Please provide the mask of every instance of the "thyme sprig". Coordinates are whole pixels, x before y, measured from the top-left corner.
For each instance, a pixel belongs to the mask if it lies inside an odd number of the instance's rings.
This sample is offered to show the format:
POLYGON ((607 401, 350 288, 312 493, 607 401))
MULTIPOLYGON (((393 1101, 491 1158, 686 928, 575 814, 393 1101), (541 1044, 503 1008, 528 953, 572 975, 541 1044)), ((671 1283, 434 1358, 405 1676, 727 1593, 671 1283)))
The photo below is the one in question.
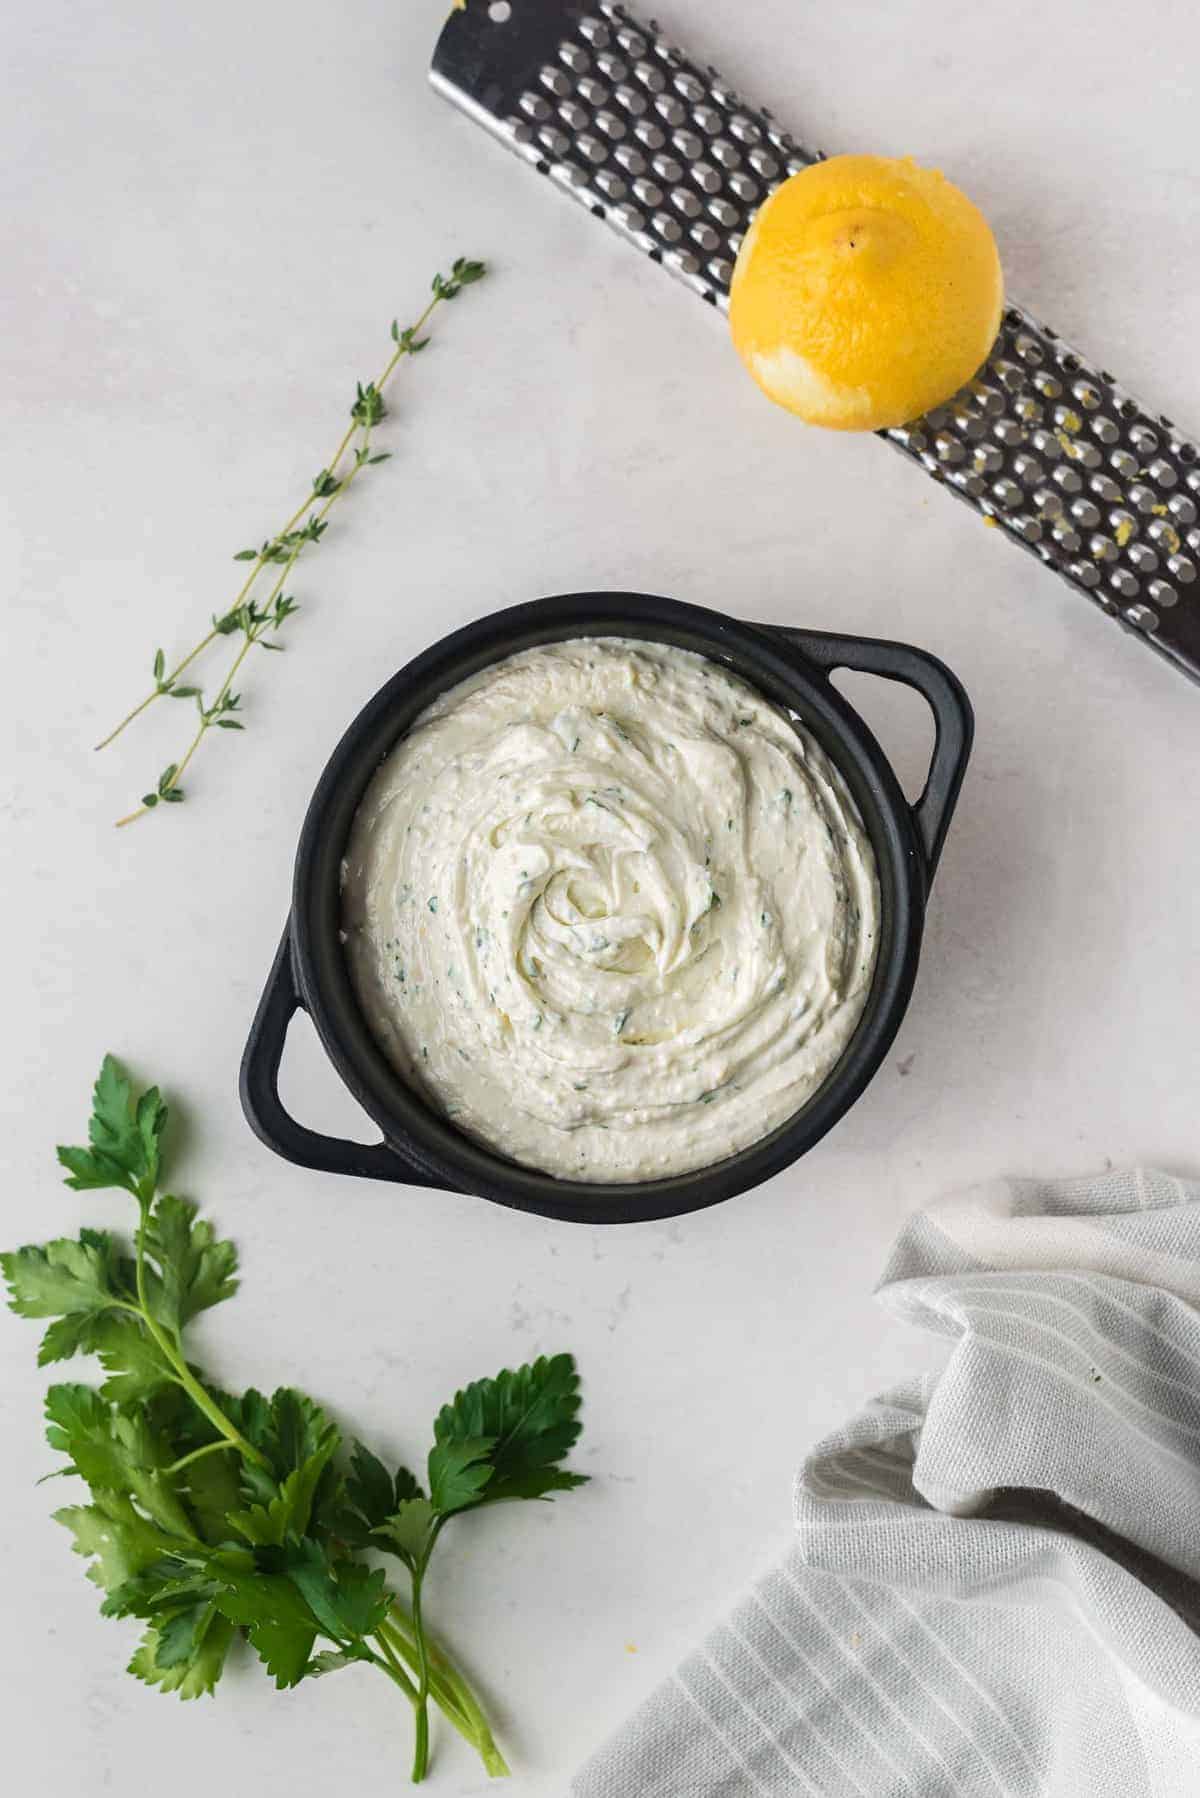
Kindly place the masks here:
POLYGON ((356 385, 349 423, 331 457, 312 480, 310 489, 279 530, 256 547, 239 550, 233 560, 251 565, 244 581, 227 610, 213 616, 209 630, 168 670, 164 651, 157 647, 151 665, 152 687, 96 748, 104 749, 160 698, 195 702, 198 718, 196 729, 182 756, 163 770, 154 787, 131 812, 117 821, 119 827, 133 822, 166 803, 179 803, 184 797, 182 778, 211 729, 243 730, 243 721, 230 715, 240 708, 241 696, 233 686, 252 648, 278 652, 285 646, 273 639, 298 608, 297 601, 283 590, 300 555, 323 538, 330 510, 347 492, 364 468, 389 460, 391 451, 373 449, 372 434, 388 413, 382 393, 403 359, 424 351, 431 339, 423 332, 437 308, 483 278, 487 269, 481 261, 458 258, 447 275, 435 274, 431 286, 432 296, 414 323, 402 328, 397 319, 391 323, 392 352, 377 379, 356 385), (213 644, 230 637, 240 638, 238 649, 211 702, 203 689, 180 678, 213 644), (259 581, 267 569, 279 572, 259 581))

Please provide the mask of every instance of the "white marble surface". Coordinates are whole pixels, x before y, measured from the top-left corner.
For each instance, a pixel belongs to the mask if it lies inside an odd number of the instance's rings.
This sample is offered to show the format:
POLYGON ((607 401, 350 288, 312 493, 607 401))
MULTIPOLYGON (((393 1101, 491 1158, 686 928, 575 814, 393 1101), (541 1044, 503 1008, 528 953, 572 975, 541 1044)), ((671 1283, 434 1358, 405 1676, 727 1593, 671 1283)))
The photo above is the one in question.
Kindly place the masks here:
MULTIPOLYGON (((1078 1172, 1137 1157, 1198 1171, 1196 894, 1200 887, 1200 694, 876 441, 816 437, 763 403, 726 348, 718 319, 537 182, 431 94, 423 77, 439 9, 418 4, 41 0, 7 19, 0 123, 5 285, 0 503, 7 676, 3 712, 5 1240, 32 1240, 114 1212, 58 1185, 51 1145, 79 1136, 90 1079, 106 1047, 186 1097, 190 1125, 180 1178, 240 1241, 245 1290, 201 1331, 200 1354, 228 1382, 299 1382, 387 1448, 416 1450, 437 1402, 464 1378, 543 1349, 572 1346, 587 1377, 586 1490, 558 1505, 464 1525, 433 1586, 432 1609, 494 1694, 525 1798, 562 1793, 567 1775, 788 1537, 790 1472, 807 1442, 927 1352, 885 1328, 868 1297, 891 1237, 915 1200, 995 1172, 1078 1172), (737 1203, 680 1223, 614 1231, 552 1227, 471 1202, 310 1176, 275 1161, 250 1137, 235 1103, 236 1062, 286 908, 292 847, 312 786, 344 722, 400 662, 454 625, 539 592, 608 584, 662 591, 758 618, 896 635, 934 648, 961 673, 978 708, 978 747, 935 893, 917 995, 893 1055, 848 1121, 802 1165, 737 1203), (118 834, 110 822, 175 750, 183 719, 169 705, 101 759, 87 748, 137 692, 155 642, 179 647, 230 591, 230 551, 264 533, 325 452, 354 378, 374 370, 391 315, 413 310, 432 268, 461 251, 492 259, 494 279, 447 315, 383 434, 396 456, 353 496, 294 585, 305 607, 284 657, 246 683, 248 734, 207 748, 185 807, 118 834)), ((943 0, 798 8, 788 0, 659 0, 676 33, 825 146, 906 151, 945 165, 993 217, 1013 290, 1177 418, 1200 427, 1194 9, 1170 0, 1134 12, 1110 0, 968 8, 943 0)), ((402 1786, 409 1732, 384 1681, 353 1674, 280 1697, 248 1666, 209 1704, 180 1707, 124 1677, 124 1627, 105 1622, 49 1511, 66 1489, 44 1487, 33 1326, 0 1324, 0 1575, 6 1772, 40 1798, 115 1791, 155 1767, 178 1798, 218 1789, 264 1797, 402 1786)), ((311 1041, 298 1041, 287 1065, 288 1096, 312 1122, 354 1125, 353 1110, 311 1041)), ((928 744, 919 705, 860 689, 903 771, 915 777, 928 744)), ((451 1743, 435 1789, 467 1795, 483 1783, 451 1743)))

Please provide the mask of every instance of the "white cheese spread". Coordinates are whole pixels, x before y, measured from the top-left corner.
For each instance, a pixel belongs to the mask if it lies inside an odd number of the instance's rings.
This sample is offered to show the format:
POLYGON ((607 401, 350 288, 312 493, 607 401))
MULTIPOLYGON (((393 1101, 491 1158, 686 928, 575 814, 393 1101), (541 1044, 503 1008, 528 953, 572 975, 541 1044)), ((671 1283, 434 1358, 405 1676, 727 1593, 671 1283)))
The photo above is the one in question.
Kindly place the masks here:
POLYGON ((373 776, 353 824, 343 875, 343 936, 352 978, 368 1025, 403 1078, 458 1128, 514 1161, 574 1180, 628 1182, 685 1173, 719 1161, 764 1137, 811 1099, 844 1051, 866 1003, 877 951, 879 903, 873 851, 844 780, 805 730, 719 664, 664 644, 610 638, 575 640, 513 655, 445 693, 417 722, 373 776))

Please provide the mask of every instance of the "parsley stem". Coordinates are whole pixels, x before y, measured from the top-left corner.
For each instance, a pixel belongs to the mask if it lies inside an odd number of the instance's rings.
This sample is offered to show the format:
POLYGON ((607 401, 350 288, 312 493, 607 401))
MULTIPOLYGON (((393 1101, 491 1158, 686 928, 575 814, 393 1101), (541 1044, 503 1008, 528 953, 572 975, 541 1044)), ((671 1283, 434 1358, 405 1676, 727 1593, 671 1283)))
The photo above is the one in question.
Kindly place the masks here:
MULTIPOLYGON (((490 1777, 508 1777, 510 1770, 493 1737, 490 1724, 471 1686, 443 1649, 426 1635, 425 1644, 430 1670, 430 1694, 443 1712, 459 1731, 474 1744, 490 1777)), ((398 1600, 393 1603, 391 1615, 381 1629, 411 1664, 419 1660, 419 1649, 412 1631, 412 1620, 398 1600)))
POLYGON ((417 1649, 419 1681, 417 1695, 414 1752, 411 1780, 415 1784, 423 1780, 428 1768, 429 1734, 428 1721, 428 1698, 430 1682, 428 1651, 424 1636, 422 1621, 422 1588, 426 1557, 412 1570, 412 1616, 417 1649))
POLYGON ((200 1459, 214 1453, 231 1451, 237 1446, 232 1441, 222 1440, 221 1441, 207 1444, 186 1454, 163 1470, 166 1475, 176 1474, 200 1459))
MULTIPOLYGON (((496 1747, 485 1720, 481 1731, 466 1710, 461 1707, 450 1684, 445 1678, 431 1674, 430 1694, 450 1723, 479 1755, 490 1777, 508 1776, 509 1768, 496 1747)), ((419 1694, 400 1661, 394 1643, 398 1638, 405 1654, 415 1651, 385 1623, 373 1637, 381 1652, 382 1658, 372 1657, 375 1663, 404 1693, 414 1707, 418 1706, 419 1694)))
MULTIPOLYGON (((460 1734, 485 1757, 485 1740, 495 1753, 488 1726, 477 1704, 464 1702, 464 1683, 456 1671, 444 1657, 439 1657, 440 1664, 436 1664, 432 1649, 430 1655, 430 1695, 460 1734), (483 1724, 482 1733, 478 1722, 483 1724)), ((379 1637, 411 1667, 419 1660, 416 1642, 394 1622, 388 1621, 380 1626, 379 1637)), ((414 1686, 413 1700, 416 1704, 417 1690, 414 1686)), ((393 1616, 399 1615, 394 1606, 393 1616)))
POLYGON ((145 1196, 140 1192, 135 1194, 139 1202, 140 1215, 136 1238, 135 1280, 140 1313, 152 1338, 171 1367, 180 1385, 221 1436, 247 1459, 261 1468, 267 1469, 266 1459, 240 1433, 192 1374, 178 1344, 171 1341, 152 1314, 149 1306, 145 1274, 145 1231, 153 1196, 145 1196))
POLYGON ((269 1470, 265 1457, 244 1438, 191 1373, 181 1355, 172 1355, 170 1347, 153 1322, 148 1318, 149 1327, 167 1355, 173 1361, 179 1381, 193 1402, 222 1437, 246 1459, 261 1469, 269 1470))
POLYGON ((381 1631, 376 1633, 375 1639, 383 1657, 382 1662, 376 1662, 381 1666, 381 1670, 387 1673, 406 1695, 411 1703, 415 1705, 418 1692, 381 1631))
POLYGON ((415 1739, 412 1782, 417 1784, 424 1778, 428 1765, 428 1701, 431 1679, 430 1654, 424 1631, 422 1612, 422 1594, 424 1577, 441 1530, 447 1520, 444 1515, 434 1520, 422 1552, 410 1569, 411 1587, 411 1627, 417 1651, 419 1680, 417 1699, 415 1739))

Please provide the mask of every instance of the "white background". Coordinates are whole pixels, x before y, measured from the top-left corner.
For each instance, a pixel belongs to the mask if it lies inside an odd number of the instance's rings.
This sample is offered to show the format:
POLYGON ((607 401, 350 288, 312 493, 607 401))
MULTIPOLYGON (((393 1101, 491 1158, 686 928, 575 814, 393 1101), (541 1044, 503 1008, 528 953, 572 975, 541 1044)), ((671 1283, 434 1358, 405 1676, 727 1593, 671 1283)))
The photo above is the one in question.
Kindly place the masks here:
MULTIPOLYGON (((432 1584, 431 1611, 493 1696, 524 1798, 547 1798, 789 1537, 789 1476, 807 1444, 929 1353, 877 1317, 869 1292, 900 1221, 920 1201, 997 1173, 1077 1173, 1142 1157, 1183 1173, 1200 1169, 1195 1041, 1200 981, 1193 926, 1200 873, 1200 693, 876 440, 816 436, 763 402, 728 349, 719 319, 502 152, 426 87, 437 6, 325 0, 39 0, 7 18, 0 122, 5 307, 0 552, 7 587, 1 812, 4 830, 5 1242, 118 1219, 116 1198, 77 1199, 58 1184, 52 1145, 82 1134, 90 1083, 105 1048, 180 1096, 188 1125, 177 1177, 239 1241, 245 1290, 199 1329, 196 1353, 226 1383, 299 1383, 387 1451, 421 1454, 434 1408, 459 1382, 544 1350, 572 1347, 587 1379, 584 1492, 460 1526, 432 1584), (935 891, 917 994, 895 1050, 865 1098, 820 1150, 755 1194, 684 1222, 613 1230, 549 1226, 472 1201, 315 1176, 274 1161, 243 1125, 234 1086, 243 1039, 287 910, 291 852, 312 787, 343 726, 393 669, 453 626, 536 594, 607 585, 667 593, 753 618, 899 636, 938 651, 961 673, 978 710, 977 751, 935 891), (381 435, 396 456, 363 480, 293 584, 304 608, 281 655, 245 681, 248 734, 207 743, 184 805, 117 834, 110 823, 181 748, 186 713, 166 704, 100 758, 88 747, 140 692, 155 644, 181 650, 232 593, 232 551, 272 530, 337 438, 354 379, 375 373, 392 316, 416 311, 432 271, 459 253, 488 257, 494 276, 444 313, 381 435)), ((1182 3, 1015 0, 1004 6, 660 0, 675 35, 814 142, 936 160, 993 219, 1012 291, 1117 372, 1153 406, 1200 427, 1196 12, 1182 3)), ((165 1781, 180 1798, 216 1790, 261 1797, 403 1787, 409 1722, 386 1682, 357 1671, 281 1696, 247 1663, 207 1702, 183 1707, 124 1676, 130 1627, 105 1621, 50 1512, 68 1489, 33 1485, 51 1459, 41 1440, 35 1326, 0 1319, 0 1669, 7 1773, 44 1798, 165 1781)), ((287 1096, 310 1123, 355 1128, 354 1110, 311 1040, 298 1038, 287 1065, 287 1096)), ((919 777, 930 734, 918 701, 855 688, 909 782, 919 777)), ((439 1760, 437 1791, 472 1794, 484 1783, 457 1742, 439 1760)))

